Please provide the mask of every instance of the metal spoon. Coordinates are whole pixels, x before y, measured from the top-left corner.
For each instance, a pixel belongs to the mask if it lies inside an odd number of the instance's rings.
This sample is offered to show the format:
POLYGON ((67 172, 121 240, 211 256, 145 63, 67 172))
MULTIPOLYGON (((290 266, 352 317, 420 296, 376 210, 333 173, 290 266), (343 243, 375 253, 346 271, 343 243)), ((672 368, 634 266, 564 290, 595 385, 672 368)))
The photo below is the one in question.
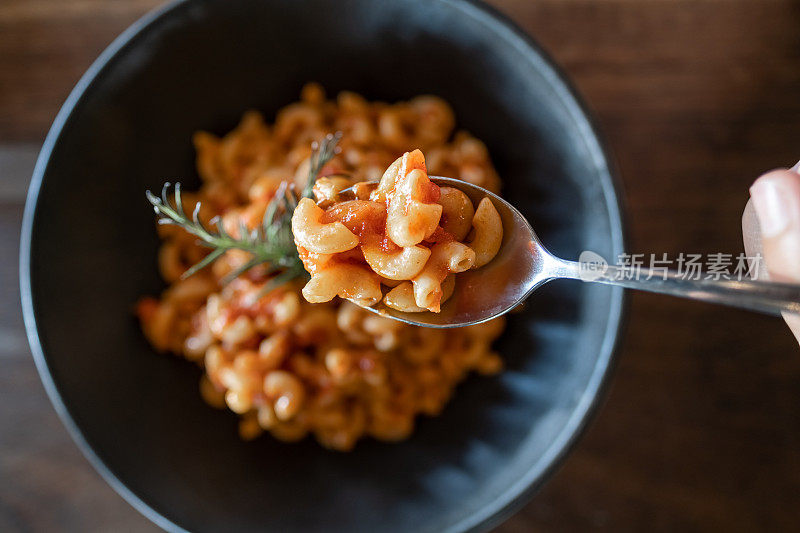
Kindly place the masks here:
POLYGON ((729 280, 685 279, 675 271, 653 270, 642 267, 633 275, 620 267, 606 264, 598 255, 592 253, 589 261, 582 255, 581 262, 567 261, 554 256, 544 247, 528 222, 518 210, 498 196, 482 188, 460 180, 431 176, 431 180, 438 185, 456 188, 462 191, 476 204, 485 197, 489 197, 500 215, 504 231, 503 243, 497 256, 485 266, 456 275, 456 288, 451 298, 443 304, 440 313, 407 313, 394 310, 382 304, 364 308, 381 315, 414 325, 438 328, 460 327, 483 322, 504 314, 520 304, 537 288, 554 279, 563 278, 613 285, 731 306, 774 315, 784 312, 800 313, 800 285, 749 280, 729 280))

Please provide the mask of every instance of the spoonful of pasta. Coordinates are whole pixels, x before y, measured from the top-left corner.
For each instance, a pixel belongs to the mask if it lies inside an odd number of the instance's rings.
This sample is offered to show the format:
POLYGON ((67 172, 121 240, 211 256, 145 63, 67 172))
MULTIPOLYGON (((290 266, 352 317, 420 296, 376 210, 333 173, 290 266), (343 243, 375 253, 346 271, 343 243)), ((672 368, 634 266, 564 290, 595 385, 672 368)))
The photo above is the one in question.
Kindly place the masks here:
POLYGON ((293 212, 291 224, 300 259, 311 278, 301 292, 310 303, 323 302, 340 296, 378 314, 415 325, 439 328, 459 327, 483 322, 508 312, 524 301, 535 289, 552 280, 562 278, 613 285, 722 304, 772 314, 800 312, 800 286, 751 280, 686 279, 675 272, 641 268, 629 273, 622 267, 607 264, 597 254, 583 254, 580 263, 555 257, 545 248, 524 216, 507 201, 480 187, 461 180, 427 175, 423 154, 417 150, 405 153, 388 168, 379 182, 363 182, 346 188, 347 180, 333 176, 317 178, 313 191, 315 199, 301 198, 293 212))

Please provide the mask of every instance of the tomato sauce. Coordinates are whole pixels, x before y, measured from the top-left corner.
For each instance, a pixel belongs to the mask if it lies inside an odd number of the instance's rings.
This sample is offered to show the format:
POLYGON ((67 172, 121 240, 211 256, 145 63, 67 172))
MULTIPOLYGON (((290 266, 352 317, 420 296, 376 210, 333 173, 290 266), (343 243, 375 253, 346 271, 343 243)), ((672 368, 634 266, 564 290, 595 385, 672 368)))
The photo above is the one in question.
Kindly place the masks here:
POLYGON ((325 211, 320 220, 323 224, 339 221, 343 223, 348 229, 362 240, 372 235, 384 235, 386 226, 386 211, 383 205, 372 202, 360 200, 351 200, 336 204, 325 211))
POLYGON ((453 234, 444 229, 440 224, 430 236, 425 239, 425 242, 436 243, 444 243, 451 242, 455 240, 453 234))
POLYGON ((433 203, 437 203, 440 199, 441 194, 439 186, 432 182, 429 182, 420 192, 420 196, 419 200, 423 203, 429 204, 433 203))

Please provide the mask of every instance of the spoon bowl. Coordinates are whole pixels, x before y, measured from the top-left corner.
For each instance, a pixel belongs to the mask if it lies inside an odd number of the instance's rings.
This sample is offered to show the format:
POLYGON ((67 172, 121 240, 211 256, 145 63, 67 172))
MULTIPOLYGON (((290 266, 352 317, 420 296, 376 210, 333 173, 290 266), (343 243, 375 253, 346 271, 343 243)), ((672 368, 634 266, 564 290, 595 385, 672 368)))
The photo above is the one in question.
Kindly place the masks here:
POLYGON ((504 231, 502 245, 496 257, 489 263, 478 269, 472 269, 456 275, 456 288, 450 298, 442 304, 440 313, 426 312, 407 313, 392 309, 381 302, 373 306, 361 306, 369 311, 410 324, 435 328, 461 327, 481 323, 501 315, 516 307, 536 288, 552 278, 552 269, 562 263, 547 252, 527 220, 516 208, 492 192, 465 181, 446 177, 430 176, 431 181, 438 185, 456 188, 464 192, 476 206, 485 196, 490 199, 500 215, 504 231))

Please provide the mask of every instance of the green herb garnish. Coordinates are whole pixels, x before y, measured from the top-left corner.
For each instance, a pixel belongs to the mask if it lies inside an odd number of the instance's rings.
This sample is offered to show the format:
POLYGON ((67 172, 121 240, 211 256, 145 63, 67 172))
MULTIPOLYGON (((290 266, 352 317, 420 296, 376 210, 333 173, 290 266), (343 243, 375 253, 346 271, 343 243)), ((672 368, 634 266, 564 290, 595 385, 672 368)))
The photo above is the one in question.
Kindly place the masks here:
POLYGON ((341 132, 326 135, 321 143, 313 143, 309 173, 306 185, 298 194, 293 183, 283 182, 267 206, 262 222, 259 227, 249 230, 242 221, 239 228, 239 237, 234 237, 225 230, 219 216, 212 219, 211 224, 216 230, 206 227, 198 218, 201 203, 197 203, 191 217, 186 214, 182 203, 180 182, 174 185, 174 202, 170 202, 169 195, 170 182, 164 184, 160 198, 146 190, 146 196, 158 217, 158 224, 178 226, 199 238, 198 243, 213 250, 202 260, 184 272, 180 279, 187 278, 213 262, 228 250, 237 249, 251 253, 252 259, 225 277, 222 283, 228 283, 257 265, 267 264, 267 274, 275 273, 262 290, 262 295, 292 279, 306 275, 298 254, 291 228, 291 216, 300 198, 311 197, 314 184, 322 167, 332 159, 337 151, 336 145, 341 138, 341 132))

